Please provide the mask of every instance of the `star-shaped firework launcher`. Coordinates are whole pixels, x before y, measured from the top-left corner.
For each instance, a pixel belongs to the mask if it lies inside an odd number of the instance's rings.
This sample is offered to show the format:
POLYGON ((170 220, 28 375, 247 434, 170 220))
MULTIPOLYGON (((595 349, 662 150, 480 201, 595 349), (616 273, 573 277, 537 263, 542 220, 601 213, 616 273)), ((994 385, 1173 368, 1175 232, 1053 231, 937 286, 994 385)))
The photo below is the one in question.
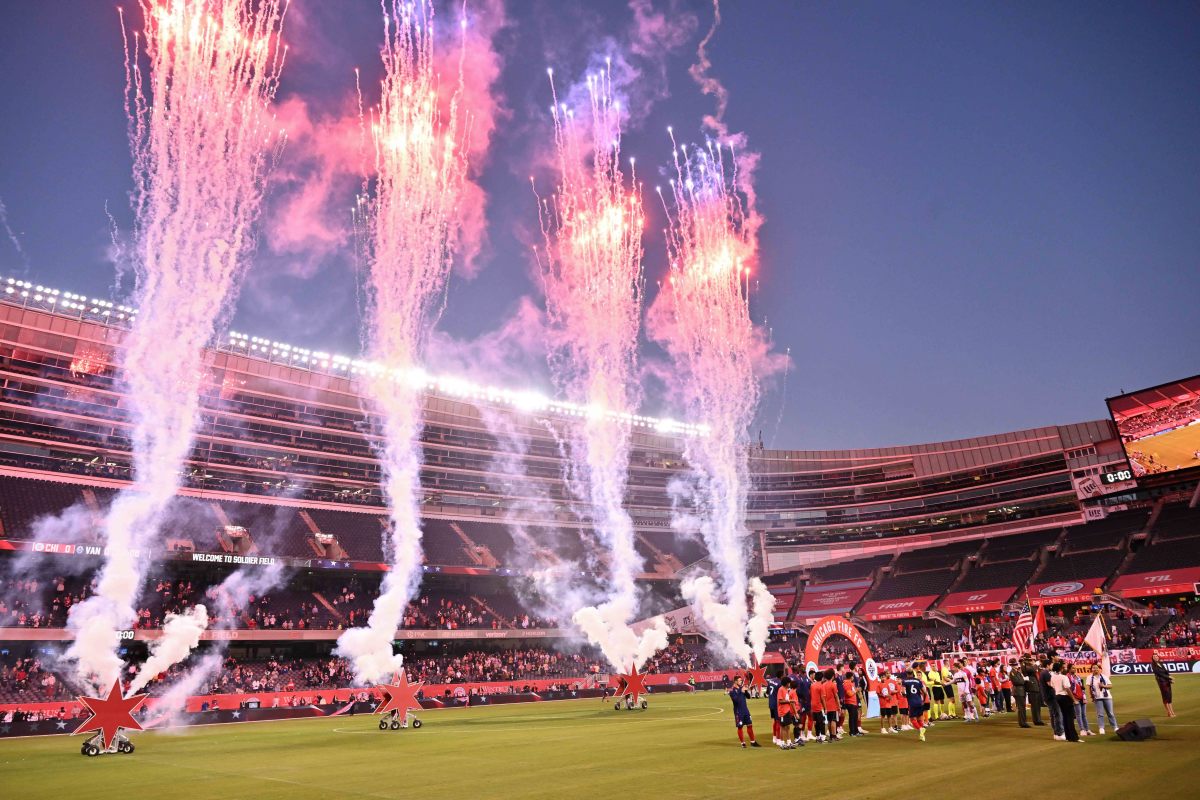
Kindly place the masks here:
POLYGON ((766 689, 766 668, 755 658, 748 673, 748 684, 750 688, 766 689))
POLYGON ((639 673, 637 668, 634 664, 628 673, 619 673, 615 676, 619 681, 615 696, 619 698, 631 696, 633 704, 637 705, 641 695, 648 693, 645 681, 646 676, 639 673))
POLYGON ((424 683, 409 683, 405 670, 401 669, 397 674, 395 683, 378 685, 376 689, 383 695, 383 701, 376 710, 376 714, 384 714, 394 710, 398 711, 402 716, 407 714, 408 710, 421 710, 421 705, 417 699, 417 695, 424 683))
POLYGON ((134 719, 133 714, 146 700, 147 694, 134 695, 129 697, 123 696, 119 678, 114 683, 107 698, 101 698, 78 696, 78 700, 92 715, 77 727, 73 734, 97 730, 102 733, 104 749, 110 748, 114 739, 121 728, 140 731, 144 728, 134 719))

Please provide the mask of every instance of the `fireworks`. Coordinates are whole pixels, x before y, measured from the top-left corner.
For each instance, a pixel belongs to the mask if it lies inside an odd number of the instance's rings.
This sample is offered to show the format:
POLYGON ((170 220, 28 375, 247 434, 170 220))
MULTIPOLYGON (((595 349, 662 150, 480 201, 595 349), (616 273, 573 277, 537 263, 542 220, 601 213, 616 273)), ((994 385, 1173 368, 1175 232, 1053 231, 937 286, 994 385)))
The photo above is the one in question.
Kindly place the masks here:
POLYGON ((98 686, 110 686, 119 673, 118 631, 131 625, 143 575, 134 553, 157 535, 165 509, 181 483, 181 472, 193 444, 207 346, 236 293, 239 277, 253 246, 266 172, 281 142, 269 112, 286 52, 280 40, 286 0, 170 0, 160 3, 142 2, 145 30, 126 39, 126 102, 134 164, 134 260, 139 312, 124 342, 122 366, 131 411, 134 483, 115 500, 105 520, 106 558, 94 597, 72 608, 69 622, 77 637, 68 655, 76 660, 80 679, 98 686))
MULTIPOLYGON (((666 318, 660 336, 678 368, 683 396, 690 415, 709 424, 708 435, 686 441, 686 456, 693 469, 692 499, 701 533, 717 570, 718 583, 706 577, 684 583, 684 593, 710 628, 722 636, 729 651, 749 665, 751 647, 746 644, 748 617, 747 594, 752 588, 746 574, 747 533, 744 522, 748 485, 746 437, 760 395, 753 362, 758 336, 749 312, 749 273, 756 251, 758 218, 742 199, 734 155, 712 142, 707 147, 689 152, 685 146, 675 147, 675 179, 671 181, 667 238, 670 262, 669 279, 662 292, 666 318)), ((754 627, 754 651, 765 646, 765 631, 760 621, 754 627)), ((755 618, 760 617, 759 585, 755 584, 755 618)))
MULTIPOLYGON (((613 96, 610 68, 588 77, 589 119, 577 120, 572 109, 555 101, 553 112, 559 183, 552 197, 538 203, 545 243, 544 258, 539 253, 549 317, 559 341, 550 359, 556 381, 572 401, 619 414, 628 414, 637 407, 634 395, 636 354, 644 287, 642 268, 643 218, 640 189, 631 163, 628 183, 620 165, 621 108, 613 96)), ((590 414, 574 433, 571 450, 574 473, 584 485, 578 491, 590 509, 591 521, 605 547, 607 559, 606 600, 598 606, 575 610, 574 621, 618 670, 637 667, 667 643, 664 629, 652 628, 639 637, 628 627, 638 606, 635 578, 643 563, 635 548, 633 524, 624 506, 631 425, 611 415, 590 414)))
POLYGON ((366 627, 347 631, 339 640, 338 653, 351 660, 357 679, 364 683, 375 682, 399 670, 401 657, 392 654, 392 640, 419 582, 421 562, 420 469, 421 385, 413 380, 421 345, 439 314, 461 227, 460 207, 468 170, 467 147, 471 119, 459 109, 462 87, 461 62, 458 85, 444 104, 435 63, 434 12, 430 0, 394 1, 384 11, 385 40, 382 55, 385 69, 380 102, 369 123, 375 170, 372 193, 360 197, 356 220, 368 268, 367 350, 380 366, 364 379, 365 396, 381 425, 383 486, 389 509, 391 570, 386 575, 366 627))

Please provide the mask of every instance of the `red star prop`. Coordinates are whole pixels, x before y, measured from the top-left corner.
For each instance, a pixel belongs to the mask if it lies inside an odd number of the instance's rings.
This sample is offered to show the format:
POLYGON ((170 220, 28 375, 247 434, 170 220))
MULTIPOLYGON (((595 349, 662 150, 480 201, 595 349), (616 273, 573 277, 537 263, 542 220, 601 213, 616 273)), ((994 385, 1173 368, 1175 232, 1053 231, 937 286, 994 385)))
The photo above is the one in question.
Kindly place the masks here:
POLYGON ((748 686, 752 688, 756 687, 761 689, 766 687, 765 667, 763 666, 755 659, 749 672, 748 686))
POLYGON ((403 716, 410 709, 418 710, 422 708, 416 696, 424 683, 409 683, 405 670, 401 669, 397 674, 396 683, 392 684, 381 684, 375 688, 384 695, 384 700, 376 710, 376 714, 383 714, 394 710, 399 711, 403 716))
POLYGON ((142 726, 131 716, 146 700, 147 694, 135 695, 127 698, 123 697, 119 679, 114 682, 107 699, 79 696, 78 701, 92 713, 72 734, 97 730, 102 732, 105 750, 110 747, 120 728, 142 731, 142 726))
POLYGON ((634 705, 637 704, 641 695, 648 693, 645 682, 645 675, 638 672, 636 665, 633 665, 629 673, 618 673, 616 676, 620 682, 615 697, 623 697, 632 695, 634 705))

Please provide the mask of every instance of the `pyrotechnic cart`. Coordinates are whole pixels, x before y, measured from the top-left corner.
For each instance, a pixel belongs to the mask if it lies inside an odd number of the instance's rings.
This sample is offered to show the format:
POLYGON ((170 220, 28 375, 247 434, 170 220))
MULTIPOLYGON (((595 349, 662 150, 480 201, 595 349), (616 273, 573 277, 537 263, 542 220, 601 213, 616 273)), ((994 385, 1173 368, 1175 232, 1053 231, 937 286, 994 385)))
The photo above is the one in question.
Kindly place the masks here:
POLYGON ((93 757, 104 754, 132 754, 135 748, 130 739, 122 733, 117 733, 108 749, 103 746, 103 733, 98 733, 85 741, 81 746, 81 754, 88 757, 93 757))

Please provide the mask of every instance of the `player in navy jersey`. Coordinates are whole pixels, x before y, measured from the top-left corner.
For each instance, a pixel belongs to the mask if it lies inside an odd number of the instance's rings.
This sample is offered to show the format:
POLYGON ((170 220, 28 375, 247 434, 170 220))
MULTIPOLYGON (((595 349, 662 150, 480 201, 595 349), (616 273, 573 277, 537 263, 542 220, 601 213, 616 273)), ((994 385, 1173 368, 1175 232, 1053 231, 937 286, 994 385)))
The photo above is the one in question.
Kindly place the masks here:
POLYGON ((812 670, 807 674, 793 675, 793 685, 796 690, 799 705, 798 724, 800 731, 800 739, 814 740, 815 738, 812 733, 811 698, 811 680, 812 670))
POLYGON ((924 714, 929 700, 929 696, 923 681, 915 676, 913 670, 910 668, 905 670, 902 687, 908 702, 909 717, 913 726, 918 729, 920 741, 926 741, 924 714))
POLYGON ((767 696, 769 712, 772 720, 773 738, 773 743, 778 746, 782 743, 781 726, 778 713, 777 698, 777 694, 782 684, 781 676, 777 675, 772 675, 767 680, 766 696, 767 696))
POLYGON ((746 747, 745 733, 749 733, 749 739, 751 747, 760 747, 755 738, 752 721, 747 702, 749 696, 744 687, 744 677, 738 675, 728 693, 733 705, 734 719, 739 739, 742 747, 746 747))

